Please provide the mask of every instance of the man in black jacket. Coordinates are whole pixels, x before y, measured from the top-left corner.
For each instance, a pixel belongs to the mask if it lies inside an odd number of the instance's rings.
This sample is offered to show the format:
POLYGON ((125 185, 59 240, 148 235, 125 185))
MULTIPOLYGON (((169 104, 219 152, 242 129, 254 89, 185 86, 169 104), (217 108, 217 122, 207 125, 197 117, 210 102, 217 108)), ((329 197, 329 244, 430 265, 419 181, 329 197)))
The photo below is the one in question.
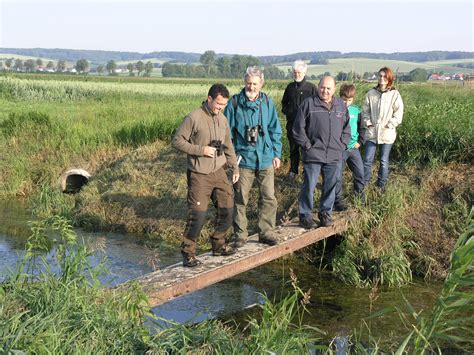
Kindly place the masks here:
POLYGON ((293 139, 293 124, 299 107, 306 98, 313 96, 317 94, 317 89, 315 85, 307 81, 305 76, 307 68, 307 64, 303 61, 298 60, 294 62, 293 69, 293 73, 294 81, 286 87, 282 100, 282 112, 286 115, 287 121, 286 128, 290 151, 290 168, 289 175, 290 179, 294 179, 298 173, 300 158, 300 148, 293 139))
POLYGON ((346 148, 351 136, 348 110, 343 100, 334 96, 336 83, 332 76, 324 76, 318 86, 318 94, 305 100, 299 108, 293 127, 293 135, 296 143, 303 148, 304 180, 301 190, 299 202, 300 226, 309 229, 317 226, 312 217, 313 201, 313 195, 319 175, 322 171, 323 177, 323 184, 318 216, 321 226, 333 226, 331 215, 335 198, 335 190, 339 175, 343 152, 346 148))

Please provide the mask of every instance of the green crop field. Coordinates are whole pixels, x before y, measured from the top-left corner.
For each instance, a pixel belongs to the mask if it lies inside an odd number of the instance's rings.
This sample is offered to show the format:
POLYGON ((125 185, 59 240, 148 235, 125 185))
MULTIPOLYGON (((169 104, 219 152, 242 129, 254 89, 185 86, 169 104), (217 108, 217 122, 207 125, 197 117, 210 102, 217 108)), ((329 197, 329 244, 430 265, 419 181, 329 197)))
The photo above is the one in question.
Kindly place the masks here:
MULTIPOLYGON (((358 58, 341 58, 337 59, 330 59, 326 65, 308 65, 308 76, 314 75, 317 76, 326 72, 330 72, 333 76, 342 71, 343 72, 355 71, 357 73, 362 74, 366 72, 375 72, 383 66, 387 66, 391 68, 396 72, 406 73, 416 68, 421 68, 430 71, 441 71, 453 73, 459 72, 470 73, 474 73, 474 69, 470 69, 454 67, 451 65, 458 63, 472 62, 472 60, 460 61, 421 62, 421 63, 401 61, 376 59, 358 58)), ((291 63, 287 63, 283 65, 277 65, 277 67, 286 72, 291 68, 291 63)))

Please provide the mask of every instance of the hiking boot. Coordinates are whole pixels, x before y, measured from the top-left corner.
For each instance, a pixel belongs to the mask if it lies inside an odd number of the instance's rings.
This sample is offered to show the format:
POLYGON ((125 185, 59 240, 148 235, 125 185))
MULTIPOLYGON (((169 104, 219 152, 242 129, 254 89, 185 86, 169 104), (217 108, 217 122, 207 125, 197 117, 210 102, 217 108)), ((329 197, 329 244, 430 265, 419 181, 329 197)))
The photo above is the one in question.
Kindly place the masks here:
POLYGON ((330 214, 326 212, 321 212, 323 213, 319 213, 318 215, 320 222, 320 227, 326 227, 331 226, 335 223, 334 222, 332 219, 330 214))
POLYGON ((238 251, 235 248, 227 244, 226 244, 218 250, 212 252, 212 255, 215 256, 229 256, 234 254, 238 251))
POLYGON ((259 243, 267 244, 268 245, 273 246, 278 244, 278 240, 275 236, 271 235, 269 235, 265 236, 259 237, 259 243))
POLYGON ((247 240, 242 238, 237 238, 233 243, 233 247, 237 248, 241 248, 242 247, 246 244, 247 240))
POLYGON ((202 262, 198 260, 195 256, 184 256, 183 259, 183 267, 194 267, 198 265, 202 264, 202 262))
POLYGON ((300 218, 299 225, 299 226, 304 228, 307 229, 313 229, 318 227, 317 223, 310 217, 308 218, 300 218))
POLYGON ((340 199, 335 201, 333 208, 336 211, 346 211, 348 208, 347 202, 343 199, 340 199))

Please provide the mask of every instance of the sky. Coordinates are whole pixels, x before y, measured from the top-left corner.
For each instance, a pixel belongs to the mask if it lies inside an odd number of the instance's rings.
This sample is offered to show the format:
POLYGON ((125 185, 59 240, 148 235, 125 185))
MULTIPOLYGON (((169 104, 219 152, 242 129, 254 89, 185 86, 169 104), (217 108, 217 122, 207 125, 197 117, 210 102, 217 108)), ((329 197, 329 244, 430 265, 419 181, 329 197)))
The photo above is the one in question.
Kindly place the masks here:
POLYGON ((325 51, 356 52, 405 52, 439 50, 454 51, 474 51, 473 0, 366 0, 362 1, 334 0, 243 0, 194 0, 94 0, 48 0, 0 0, 0 47, 17 48, 57 48, 126 51, 145 53, 157 51, 179 51, 201 53, 207 50, 213 50, 217 53, 257 55, 281 55, 302 52, 325 51))

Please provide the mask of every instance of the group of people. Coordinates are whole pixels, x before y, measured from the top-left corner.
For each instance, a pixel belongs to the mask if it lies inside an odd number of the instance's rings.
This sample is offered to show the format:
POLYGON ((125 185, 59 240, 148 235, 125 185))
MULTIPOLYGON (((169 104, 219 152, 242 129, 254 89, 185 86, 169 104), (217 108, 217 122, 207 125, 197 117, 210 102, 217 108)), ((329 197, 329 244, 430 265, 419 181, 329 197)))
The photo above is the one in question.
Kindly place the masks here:
MULTIPOLYGON (((274 246, 279 242, 275 235, 277 204, 274 186, 275 170, 280 169, 282 152, 282 131, 274 101, 261 91, 264 84, 264 73, 259 67, 248 67, 244 77, 244 89, 231 97, 227 88, 221 84, 212 85, 202 106, 188 114, 178 129, 172 141, 173 147, 187 154, 188 216, 181 246, 184 267, 196 267, 200 262, 196 257, 196 244, 202 228, 206 221, 206 213, 210 199, 217 210, 216 228, 211 238, 212 254, 216 256, 232 255, 248 241, 248 223, 246 209, 252 187, 256 180, 259 192, 258 209, 258 230, 259 242, 274 246), (225 237, 232 224, 234 231, 232 243, 227 243, 225 237), (232 181, 227 177, 226 168, 232 170, 232 181)), ((390 151, 396 137, 396 127, 402 122, 403 104, 400 94, 393 86, 394 76, 391 69, 384 67, 378 71, 378 85, 367 93, 362 112, 353 102, 355 95, 355 85, 341 85, 339 98, 335 96, 336 82, 332 76, 324 76, 317 87, 306 79, 306 62, 296 61, 293 66, 294 81, 287 86, 282 99, 282 111, 287 119, 286 130, 290 148, 290 165, 289 178, 294 180, 298 173, 301 158, 303 165, 303 181, 299 198, 299 225, 306 229, 333 225, 332 211, 348 209, 342 194, 342 175, 346 161, 353 174, 354 193, 365 203, 364 187, 371 178, 372 164, 378 146, 380 151, 380 168, 376 185, 383 191, 387 182, 390 151), (319 207, 319 225, 312 216, 315 187, 320 173, 323 177, 322 192, 319 207), (359 151, 365 147, 364 159, 359 151)))

